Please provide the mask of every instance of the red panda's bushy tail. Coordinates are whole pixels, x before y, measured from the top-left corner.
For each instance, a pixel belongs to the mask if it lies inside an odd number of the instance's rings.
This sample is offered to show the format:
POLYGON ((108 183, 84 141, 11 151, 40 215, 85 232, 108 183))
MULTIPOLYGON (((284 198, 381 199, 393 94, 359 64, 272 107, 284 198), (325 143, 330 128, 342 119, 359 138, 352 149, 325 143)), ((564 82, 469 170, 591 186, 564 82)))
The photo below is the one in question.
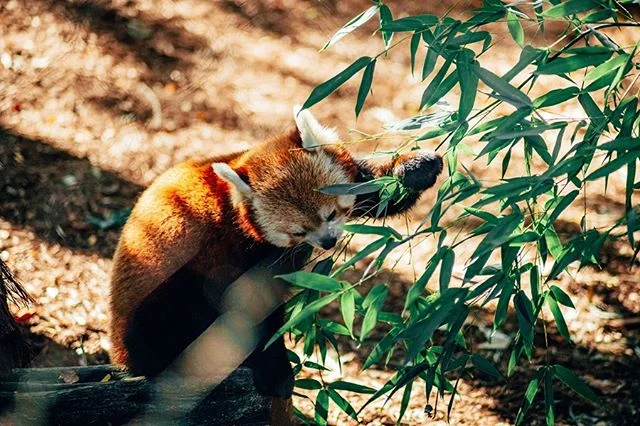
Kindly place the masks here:
POLYGON ((5 264, 0 259, 0 371, 6 371, 12 368, 23 366, 28 360, 30 353, 28 346, 9 309, 9 302, 17 304, 27 304, 33 300, 13 275, 5 264))

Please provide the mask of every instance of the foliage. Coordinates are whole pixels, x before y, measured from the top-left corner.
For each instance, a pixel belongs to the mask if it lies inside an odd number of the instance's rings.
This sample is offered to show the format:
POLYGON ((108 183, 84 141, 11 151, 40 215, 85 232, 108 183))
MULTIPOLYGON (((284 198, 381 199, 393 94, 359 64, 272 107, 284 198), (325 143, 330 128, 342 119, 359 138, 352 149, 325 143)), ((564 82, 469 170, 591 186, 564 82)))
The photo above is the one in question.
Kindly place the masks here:
MULTIPOLYGON (((632 205, 632 196, 640 187, 635 173, 640 155, 638 94, 628 92, 638 78, 637 46, 619 46, 603 29, 640 26, 627 12, 623 2, 608 0, 538 1, 531 3, 486 0, 467 20, 424 14, 393 19, 392 11, 380 0, 345 25, 326 45, 326 49, 377 15, 383 50, 375 56, 361 56, 342 71, 313 90, 303 107, 317 104, 357 74, 363 72, 355 108, 358 116, 381 68, 374 65, 390 50, 408 45, 412 73, 419 72, 426 86, 421 98, 419 114, 388 127, 388 132, 404 132, 412 142, 399 148, 418 147, 421 142, 440 137, 439 151, 445 155, 448 174, 438 191, 435 203, 418 228, 405 234, 387 226, 349 225, 346 231, 376 236, 373 242, 336 268, 331 257, 318 263, 313 272, 300 272, 284 278, 303 289, 289 304, 289 319, 278 335, 290 330, 297 339, 304 337, 304 355, 309 358, 317 346, 323 360, 330 344, 338 350, 336 334, 361 342, 382 322, 389 331, 371 350, 363 368, 389 361, 398 349, 405 355, 395 375, 380 390, 345 382, 323 383, 312 379, 298 380, 297 387, 317 390, 315 423, 325 424, 331 402, 355 419, 358 413, 338 391, 343 390, 371 394, 369 401, 404 390, 401 413, 406 409, 415 379, 425 382, 428 396, 435 389, 440 399, 450 395, 450 412, 458 381, 453 380, 475 370, 501 381, 504 373, 465 344, 466 320, 471 306, 497 300, 493 329, 503 326, 510 306, 516 314, 518 329, 505 376, 510 376, 523 357, 530 361, 537 342, 535 335, 546 326, 541 316, 545 305, 551 313, 561 336, 571 341, 561 307, 574 308, 569 296, 551 283, 571 265, 598 264, 600 247, 612 239, 626 238, 637 256, 640 247, 633 234, 640 229, 639 210, 632 205), (562 242, 555 229, 556 220, 572 205, 579 205, 589 181, 605 180, 619 169, 626 174, 626 214, 606 228, 589 228, 585 210, 580 233, 562 242), (433 236, 439 245, 419 277, 407 292, 403 313, 382 310, 389 288, 381 282, 361 296, 358 286, 374 279, 389 254, 424 236, 433 236), (487 27, 495 22, 501 24, 521 48, 520 60, 501 76, 481 56, 493 46, 494 36, 487 27), (549 21, 561 22, 566 28, 549 47, 534 47, 527 43, 522 23, 544 30, 549 21), (486 161, 490 167, 501 167, 501 182, 480 182, 464 163, 463 153, 474 153, 474 161, 486 161), (576 100, 585 112, 583 120, 545 118, 554 106, 576 100), (559 76, 565 84, 534 99, 529 95, 543 76, 559 76), (365 257, 374 259, 357 283, 341 279, 342 273, 365 257), (472 216, 481 223, 468 235, 448 236, 450 228, 472 216), (334 301, 340 305, 343 323, 323 319, 317 312, 334 301), (460 100, 454 112, 439 109, 437 103, 457 86, 460 100), (478 242, 470 259, 460 259, 455 249, 470 238, 478 242), (466 265, 462 285, 452 287, 451 276, 455 263, 466 265), (464 213, 453 223, 444 223, 443 216, 454 205, 464 205, 464 213), (523 150, 525 164, 511 164, 511 152, 516 147, 523 150), (427 284, 437 279, 439 291, 428 294, 427 284), (483 93, 493 100, 481 108, 476 107, 483 93), (426 51, 421 71, 416 63, 420 51, 426 51), (445 337, 433 342, 435 330, 446 330, 445 337), (506 177, 515 170, 526 170, 526 176, 506 177), (354 328, 355 317, 362 317, 360 330, 354 328), (488 265, 493 255, 501 261, 488 265), (508 114, 496 114, 499 105, 508 114)), ((547 424, 554 424, 553 381, 560 381, 580 395, 597 403, 598 397, 569 369, 549 362, 539 366, 528 387, 516 423, 521 424, 540 387, 544 396, 547 424)), ((388 202, 404 190, 391 178, 359 187, 336 187, 324 189, 331 194, 378 190, 388 202)), ((295 357, 296 373, 305 367, 323 370, 322 366, 295 357)))

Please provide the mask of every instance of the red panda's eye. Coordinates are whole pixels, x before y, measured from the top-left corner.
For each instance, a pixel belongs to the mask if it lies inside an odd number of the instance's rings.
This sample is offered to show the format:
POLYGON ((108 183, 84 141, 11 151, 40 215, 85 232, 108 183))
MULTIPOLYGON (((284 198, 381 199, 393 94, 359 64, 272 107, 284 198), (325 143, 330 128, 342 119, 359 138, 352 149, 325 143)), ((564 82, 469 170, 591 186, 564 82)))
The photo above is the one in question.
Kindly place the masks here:
POLYGON ((296 232, 291 234, 294 236, 299 237, 304 237, 306 234, 306 232, 296 232))
POLYGON ((335 219, 337 214, 336 210, 334 209, 329 215, 326 219, 327 221, 331 221, 335 219))

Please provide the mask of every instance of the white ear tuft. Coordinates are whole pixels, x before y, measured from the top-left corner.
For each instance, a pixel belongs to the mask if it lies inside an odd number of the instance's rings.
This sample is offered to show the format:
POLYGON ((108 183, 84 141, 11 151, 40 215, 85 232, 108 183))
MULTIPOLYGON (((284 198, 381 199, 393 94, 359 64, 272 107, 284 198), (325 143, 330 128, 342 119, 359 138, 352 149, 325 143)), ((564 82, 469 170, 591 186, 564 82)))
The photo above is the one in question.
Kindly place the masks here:
POLYGON ((312 150, 322 145, 331 144, 339 143, 339 138, 335 130, 324 126, 319 123, 308 109, 301 110, 299 105, 295 105, 293 110, 294 112, 294 118, 302 140, 302 148, 308 150, 312 150))
POLYGON ((233 203, 236 204, 245 199, 249 199, 253 196, 253 192, 250 186, 226 163, 213 163, 212 168, 217 175, 228 183, 231 187, 232 191, 233 203))

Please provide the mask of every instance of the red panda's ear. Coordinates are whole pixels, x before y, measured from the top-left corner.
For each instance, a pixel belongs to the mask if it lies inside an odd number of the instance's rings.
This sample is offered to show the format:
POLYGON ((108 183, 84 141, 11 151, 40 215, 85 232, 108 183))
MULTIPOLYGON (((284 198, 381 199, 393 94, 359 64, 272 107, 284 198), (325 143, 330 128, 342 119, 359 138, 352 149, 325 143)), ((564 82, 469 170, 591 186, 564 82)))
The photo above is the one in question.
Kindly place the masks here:
POLYGON ((293 109, 296 125, 301 137, 301 147, 307 150, 311 151, 323 145, 331 144, 335 144, 339 142, 339 138, 335 130, 324 126, 319 123, 308 109, 301 110, 299 105, 295 105, 293 109))
POLYGON ((213 163, 212 167, 216 175, 228 183, 231 188, 233 203, 236 204, 244 200, 253 198, 254 193, 250 186, 241 178, 239 174, 226 163, 213 163))

